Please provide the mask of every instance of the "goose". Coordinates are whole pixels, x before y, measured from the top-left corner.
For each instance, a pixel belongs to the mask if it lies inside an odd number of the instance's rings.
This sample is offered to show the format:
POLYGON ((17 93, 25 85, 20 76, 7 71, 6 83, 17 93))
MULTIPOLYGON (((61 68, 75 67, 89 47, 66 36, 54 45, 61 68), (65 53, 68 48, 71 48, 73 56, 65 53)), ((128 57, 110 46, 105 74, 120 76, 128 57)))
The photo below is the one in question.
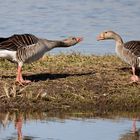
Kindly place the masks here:
POLYGON ((140 78, 136 74, 136 69, 140 67, 140 41, 134 41, 136 40, 129 41, 125 43, 123 41, 119 34, 118 34, 113 31, 107 31, 100 33, 97 37, 97 39, 98 41, 103 40, 111 39, 115 40, 116 44, 116 48, 115 50, 118 56, 124 61, 130 65, 131 65, 132 69, 133 76, 132 74, 131 79, 132 84, 134 82, 140 82, 140 78))
POLYGON ((63 47, 69 47, 75 45, 84 39, 81 37, 69 37, 63 40, 50 40, 36 37, 35 35, 31 34, 15 34, 11 36, 6 38, 0 38, 0 58, 3 58, 11 61, 12 62, 17 63, 17 71, 16 82, 23 84, 27 84, 31 82, 30 80, 24 80, 22 74, 22 67, 24 63, 31 63, 38 60, 39 59, 48 51, 49 51, 54 48, 63 47))

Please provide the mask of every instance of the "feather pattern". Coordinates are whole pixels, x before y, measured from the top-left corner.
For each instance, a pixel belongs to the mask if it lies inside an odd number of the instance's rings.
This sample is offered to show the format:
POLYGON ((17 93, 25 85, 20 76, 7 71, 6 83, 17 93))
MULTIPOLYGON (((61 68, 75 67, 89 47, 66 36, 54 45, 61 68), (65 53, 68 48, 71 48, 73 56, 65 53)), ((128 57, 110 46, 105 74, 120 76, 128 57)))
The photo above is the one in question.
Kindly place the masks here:
POLYGON ((83 40, 81 37, 71 37, 64 40, 50 40, 38 38, 35 36, 31 34, 16 34, 12 36, 7 38, 0 38, 0 58, 4 58, 9 60, 18 64, 18 69, 17 74, 16 81, 20 83, 20 84, 24 83, 26 84, 32 81, 27 80, 24 80, 22 76, 22 67, 24 63, 30 63, 39 59, 48 51, 54 48, 59 47, 69 47, 74 45, 78 43, 83 40))
POLYGON ((35 61, 42 57, 46 52, 48 48, 44 45, 40 45, 40 43, 36 43, 38 44, 35 44, 23 47, 17 50, 17 56, 18 60, 23 62, 28 63, 35 61))
POLYGON ((140 58, 139 60, 140 56, 140 41, 131 41, 124 43, 122 43, 120 44, 121 41, 117 39, 116 40, 116 52, 121 59, 123 60, 127 63, 131 65, 131 66, 138 67, 140 66, 140 58))
POLYGON ((129 41, 125 43, 123 41, 120 35, 116 33, 113 31, 105 31, 107 32, 102 32, 98 37, 97 39, 100 40, 112 39, 115 40, 116 44, 116 46, 115 50, 118 56, 127 63, 134 67, 140 67, 140 41, 134 41, 136 40, 129 41))
POLYGON ((128 49, 129 51, 135 55, 135 56, 140 57, 140 41, 131 41, 127 42, 124 44, 124 48, 128 49))
POLYGON ((29 63, 35 61, 39 59, 48 51, 56 47, 68 47, 76 44, 81 41, 81 38, 75 38, 71 37, 67 39, 64 41, 50 40, 38 38, 35 36, 31 34, 16 34, 12 36, 7 38, 0 38, 0 57, 2 57, 15 62, 23 64, 24 63, 29 63))
POLYGON ((24 34, 20 35, 16 34, 17 35, 14 35, 8 38, 1 38, 0 41, 0 49, 3 49, 12 51, 16 51, 20 48, 27 46, 29 46, 33 44, 36 44, 39 40, 38 38, 33 35, 29 34, 24 34))
MULTIPOLYGON (((44 53, 45 47, 46 46, 40 45, 39 47, 38 43, 40 39, 39 39, 33 35, 29 34, 24 34, 20 35, 16 34, 17 35, 14 35, 8 38, 1 38, 0 41, 1 41, 0 44, 0 48, 1 52, 5 52, 2 50, 6 50, 10 52, 16 51, 16 57, 15 55, 14 60, 15 62, 15 57, 17 58, 17 62, 31 62, 36 60, 40 58, 45 52, 44 53), (40 56, 40 51, 42 52, 40 56)), ((6 56, 9 60, 10 57, 6 55, 6 56)))

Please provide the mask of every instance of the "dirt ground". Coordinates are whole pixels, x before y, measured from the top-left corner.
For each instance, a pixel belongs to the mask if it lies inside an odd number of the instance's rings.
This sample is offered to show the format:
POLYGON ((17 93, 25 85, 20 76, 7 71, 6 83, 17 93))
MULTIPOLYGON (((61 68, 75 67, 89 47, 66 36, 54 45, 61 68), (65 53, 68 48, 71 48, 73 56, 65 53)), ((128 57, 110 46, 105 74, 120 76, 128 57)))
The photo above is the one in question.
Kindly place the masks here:
POLYGON ((17 110, 24 111, 28 110, 37 111, 88 111, 98 112, 117 111, 130 111, 132 112, 140 109, 140 84, 135 83, 131 84, 130 79, 132 73, 130 67, 115 56, 85 56, 78 54, 73 53, 73 54, 66 55, 62 54, 58 55, 48 55, 36 62, 31 64, 25 64, 23 68, 23 72, 24 78, 32 81, 32 83, 25 85, 20 85, 15 83, 16 71, 16 65, 6 60, 0 60, 0 111, 10 111, 17 110))

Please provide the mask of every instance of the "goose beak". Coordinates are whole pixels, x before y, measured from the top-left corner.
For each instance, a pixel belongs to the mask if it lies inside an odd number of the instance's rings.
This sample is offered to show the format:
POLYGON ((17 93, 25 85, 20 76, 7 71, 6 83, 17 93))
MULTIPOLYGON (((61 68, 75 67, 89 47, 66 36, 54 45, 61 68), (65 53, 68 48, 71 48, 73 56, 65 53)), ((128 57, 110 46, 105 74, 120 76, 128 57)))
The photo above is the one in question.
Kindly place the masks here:
POLYGON ((76 38, 77 42, 79 42, 83 41, 83 37, 78 37, 76 38))
POLYGON ((97 42, 98 41, 106 39, 100 35, 98 36, 97 36, 96 40, 97 38, 97 42))
POLYGON ((97 37, 97 41, 104 40, 105 40, 105 34, 103 33, 99 34, 97 37))

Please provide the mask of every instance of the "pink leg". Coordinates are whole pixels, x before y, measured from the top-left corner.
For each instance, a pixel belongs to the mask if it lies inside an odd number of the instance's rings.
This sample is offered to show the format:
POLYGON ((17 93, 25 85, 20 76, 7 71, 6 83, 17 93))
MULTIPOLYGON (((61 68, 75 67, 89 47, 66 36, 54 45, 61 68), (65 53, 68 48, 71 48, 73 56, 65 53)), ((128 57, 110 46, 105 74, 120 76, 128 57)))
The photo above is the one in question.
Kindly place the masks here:
POLYGON ((29 80, 24 80, 22 76, 22 67, 20 66, 18 66, 17 77, 16 76, 16 81, 22 84, 26 84, 32 82, 29 80))
POLYGON ((22 119, 19 115, 19 119, 18 117, 15 123, 15 126, 17 130, 18 136, 18 140, 22 140, 22 119))
POLYGON ((135 133, 136 133, 137 129, 136 131, 136 118, 134 118, 133 121, 132 128, 132 132, 135 133))
POLYGON ((140 81, 139 77, 135 74, 135 68, 136 67, 132 66, 132 72, 133 74, 131 78, 133 84, 133 82, 139 82, 140 82, 140 81))

